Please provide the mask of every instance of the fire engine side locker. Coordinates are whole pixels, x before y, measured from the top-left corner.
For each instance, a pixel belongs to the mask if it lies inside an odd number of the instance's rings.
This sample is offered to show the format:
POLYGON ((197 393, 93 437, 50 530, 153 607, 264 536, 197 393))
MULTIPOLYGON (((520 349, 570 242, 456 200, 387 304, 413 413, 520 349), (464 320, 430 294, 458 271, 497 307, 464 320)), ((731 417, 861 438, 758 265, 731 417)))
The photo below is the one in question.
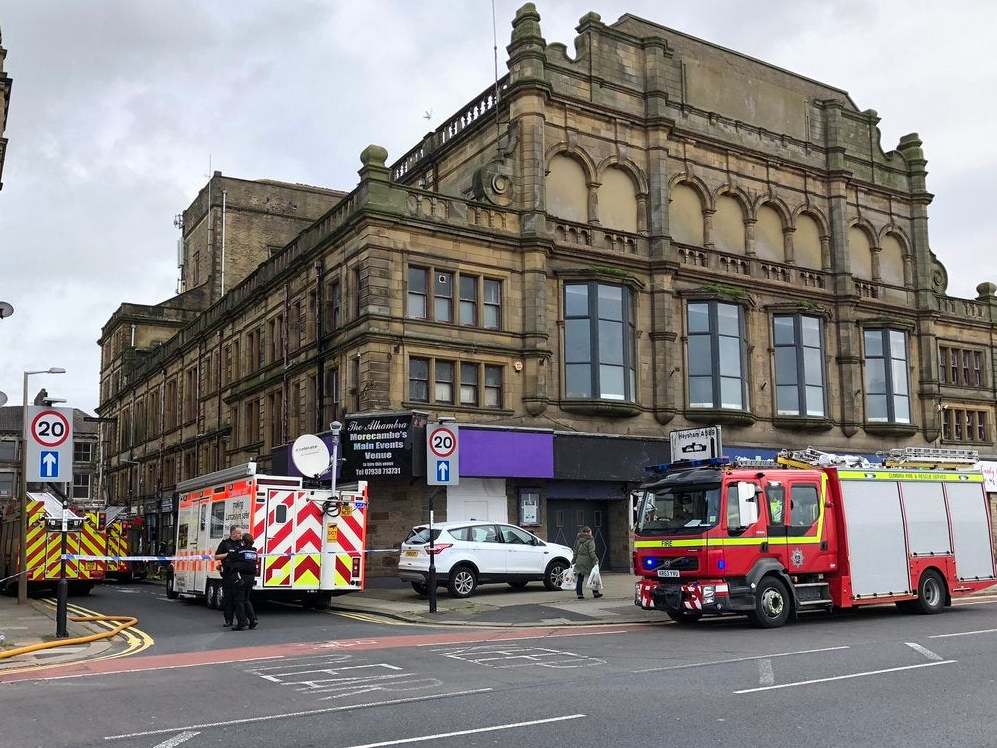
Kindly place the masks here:
POLYGON ((911 585, 905 525, 898 484, 894 481, 860 480, 841 479, 843 515, 846 532, 848 560, 852 597, 864 597, 902 595, 911 594, 911 585))
POLYGON ((985 579, 994 579, 994 560, 987 498, 982 483, 946 483, 945 490, 955 554, 956 576, 960 581, 985 579))

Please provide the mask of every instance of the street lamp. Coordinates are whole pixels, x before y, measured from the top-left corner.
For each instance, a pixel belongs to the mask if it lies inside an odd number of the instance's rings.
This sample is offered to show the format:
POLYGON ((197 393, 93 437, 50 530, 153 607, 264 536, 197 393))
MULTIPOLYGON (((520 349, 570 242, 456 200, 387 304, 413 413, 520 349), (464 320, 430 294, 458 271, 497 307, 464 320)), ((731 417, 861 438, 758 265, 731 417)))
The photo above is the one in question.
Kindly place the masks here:
POLYGON ((28 380, 31 375, 44 374, 66 374, 66 369, 59 367, 53 367, 43 370, 23 371, 22 405, 21 467, 19 485, 21 498, 20 515, 20 543, 19 547, 20 555, 18 586, 18 604, 23 604, 27 602, 27 584, 28 580, 27 557, 27 523, 28 507, 27 484, 27 451, 26 447, 27 435, 28 380))

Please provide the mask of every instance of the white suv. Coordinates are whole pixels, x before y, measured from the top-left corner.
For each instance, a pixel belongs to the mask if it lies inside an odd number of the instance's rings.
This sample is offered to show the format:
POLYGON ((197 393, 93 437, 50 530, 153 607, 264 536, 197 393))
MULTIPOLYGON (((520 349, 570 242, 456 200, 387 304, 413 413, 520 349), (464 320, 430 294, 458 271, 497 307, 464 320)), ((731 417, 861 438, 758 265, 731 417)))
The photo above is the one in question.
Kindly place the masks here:
MULTIPOLYGON (((520 528, 506 524, 485 521, 440 522, 433 525, 434 551, 438 582, 447 586, 451 596, 462 598, 472 595, 480 583, 506 582, 516 589, 524 588, 530 581, 542 581, 548 590, 559 590, 563 574, 570 564, 572 548, 547 542, 520 528)), ((413 589, 420 594, 428 593, 429 545, 429 529, 425 524, 413 528, 401 547, 399 566, 399 578, 411 582, 413 589)))

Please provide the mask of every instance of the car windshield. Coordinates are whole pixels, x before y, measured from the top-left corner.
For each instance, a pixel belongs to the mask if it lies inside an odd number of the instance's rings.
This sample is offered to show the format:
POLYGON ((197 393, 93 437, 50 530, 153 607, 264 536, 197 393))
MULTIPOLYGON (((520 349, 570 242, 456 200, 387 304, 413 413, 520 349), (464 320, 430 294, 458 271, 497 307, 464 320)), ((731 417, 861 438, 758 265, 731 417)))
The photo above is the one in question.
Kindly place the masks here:
MULTIPOLYGON (((429 542, 429 528, 424 526, 413 528, 404 542, 408 544, 425 544, 429 542)), ((432 535, 434 542, 438 539, 442 531, 440 528, 433 528, 432 535)))
POLYGON ((653 535, 678 534, 697 534, 717 524, 719 518, 720 496, 720 484, 700 484, 681 486, 660 486, 645 491, 641 506, 636 530, 638 534, 653 535))

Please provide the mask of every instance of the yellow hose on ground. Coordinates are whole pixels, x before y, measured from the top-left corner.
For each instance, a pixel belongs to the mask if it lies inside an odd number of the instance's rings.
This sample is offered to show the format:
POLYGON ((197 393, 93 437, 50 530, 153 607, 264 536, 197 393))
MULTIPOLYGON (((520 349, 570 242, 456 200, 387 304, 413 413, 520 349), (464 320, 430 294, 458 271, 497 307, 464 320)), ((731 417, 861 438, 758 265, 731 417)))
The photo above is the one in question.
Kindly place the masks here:
POLYGON ((0 652, 0 660, 37 651, 64 646, 82 644, 112 637, 131 627, 137 625, 138 618, 127 616, 99 615, 90 615, 88 616, 72 616, 68 619, 74 622, 114 621, 118 623, 115 627, 106 631, 87 636, 61 639, 26 646, 0 652))

